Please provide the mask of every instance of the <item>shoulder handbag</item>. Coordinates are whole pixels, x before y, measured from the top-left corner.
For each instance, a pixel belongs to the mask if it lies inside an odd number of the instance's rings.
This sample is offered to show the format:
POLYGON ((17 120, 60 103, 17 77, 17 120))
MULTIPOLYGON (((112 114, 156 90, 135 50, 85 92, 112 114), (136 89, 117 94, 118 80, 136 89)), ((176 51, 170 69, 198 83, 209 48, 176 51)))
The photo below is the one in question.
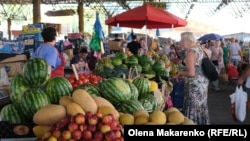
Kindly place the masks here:
POLYGON ((202 70, 204 74, 210 81, 214 81, 218 79, 219 78, 219 74, 217 69, 216 67, 212 62, 205 51, 204 51, 203 47, 202 49, 205 55, 202 60, 201 64, 202 70))

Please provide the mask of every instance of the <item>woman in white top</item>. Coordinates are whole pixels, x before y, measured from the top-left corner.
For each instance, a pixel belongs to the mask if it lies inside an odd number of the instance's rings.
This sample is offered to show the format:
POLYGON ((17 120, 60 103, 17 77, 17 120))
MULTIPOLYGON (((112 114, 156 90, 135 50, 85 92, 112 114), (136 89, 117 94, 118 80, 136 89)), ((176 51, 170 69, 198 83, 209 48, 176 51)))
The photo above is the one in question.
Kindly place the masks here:
POLYGON ((241 48, 237 42, 234 40, 236 40, 235 38, 231 38, 231 42, 229 46, 229 56, 231 63, 233 63, 234 66, 238 67, 239 61, 241 61, 242 53, 241 48))

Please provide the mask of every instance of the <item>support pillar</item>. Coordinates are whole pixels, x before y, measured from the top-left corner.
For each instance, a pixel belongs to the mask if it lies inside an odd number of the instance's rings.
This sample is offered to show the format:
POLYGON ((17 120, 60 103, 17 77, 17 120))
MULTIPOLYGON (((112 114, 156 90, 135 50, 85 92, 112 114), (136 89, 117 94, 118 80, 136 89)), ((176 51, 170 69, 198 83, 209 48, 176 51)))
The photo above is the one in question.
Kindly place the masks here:
POLYGON ((11 40, 11 18, 8 18, 7 21, 7 27, 8 35, 8 39, 11 40))
POLYGON ((84 31, 84 9, 83 4, 84 3, 80 2, 78 4, 78 10, 77 8, 78 16, 79 21, 78 19, 79 22, 78 25, 79 29, 79 33, 82 33, 83 35, 84 31))
POLYGON ((41 23, 41 7, 40 9, 41 4, 41 0, 32 0, 33 6, 33 24, 41 23))

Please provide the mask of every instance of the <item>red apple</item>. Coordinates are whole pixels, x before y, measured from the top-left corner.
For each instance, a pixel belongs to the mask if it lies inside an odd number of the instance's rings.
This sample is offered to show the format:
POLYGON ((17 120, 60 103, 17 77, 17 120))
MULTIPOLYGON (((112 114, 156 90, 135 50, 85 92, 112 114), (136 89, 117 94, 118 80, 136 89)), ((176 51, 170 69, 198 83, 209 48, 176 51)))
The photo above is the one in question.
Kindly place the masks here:
POLYGON ((96 131, 94 134, 94 138, 99 140, 103 140, 103 133, 100 131, 96 131))
POLYGON ((83 131, 87 129, 87 125, 85 124, 80 124, 78 128, 79 128, 79 130, 83 132, 83 131))
POLYGON ((64 130, 62 133, 62 135, 63 139, 67 139, 65 140, 71 139, 72 136, 71 131, 67 130, 64 130))
POLYGON ((85 115, 87 119, 91 117, 92 117, 93 113, 89 111, 88 110, 85 114, 85 115))
POLYGON ((102 119, 103 116, 102 113, 98 112, 95 114, 98 119, 102 119))
POLYGON ((96 131, 96 125, 88 125, 87 130, 91 131, 92 133, 96 131))
POLYGON ((67 118, 64 118, 57 123, 57 128, 58 130, 62 130, 68 125, 70 121, 69 117, 65 117, 67 118))
POLYGON ((85 122, 85 115, 81 113, 78 113, 75 117, 75 123, 80 124, 84 124, 85 122))
POLYGON ((48 131, 44 133, 41 139, 44 140, 48 140, 48 138, 52 136, 52 133, 48 131))
POLYGON ((109 115, 104 115, 102 119, 102 123, 109 125, 112 123, 112 117, 109 115))
POLYGON ((72 132, 78 129, 78 124, 76 123, 70 123, 68 126, 68 130, 72 132))
POLYGON ((62 138, 60 138, 59 141, 68 141, 66 139, 62 138))
POLYGON ((49 130, 52 134, 54 130, 55 131, 57 128, 57 124, 54 124, 50 126, 50 130, 49 130))
POLYGON ((55 130, 52 132, 52 136, 56 137, 57 139, 61 137, 61 131, 59 130, 55 130))
POLYGON ((120 124, 115 120, 111 123, 110 124, 111 130, 116 130, 117 129, 117 125, 120 124))
POLYGON ((111 129, 109 125, 104 124, 100 127, 100 131, 103 133, 105 133, 111 131, 111 129))
POLYGON ((116 130, 114 131, 115 135, 115 138, 119 138, 123 135, 122 134, 120 130, 116 130))
POLYGON ((124 138, 122 137, 118 137, 120 138, 116 138, 111 141, 124 141, 124 138))
POLYGON ((82 132, 79 130, 75 130, 74 132, 73 130, 72 137, 74 140, 80 140, 82 136, 82 132))
POLYGON ((87 130, 85 130, 84 132, 83 130, 82 137, 83 140, 88 140, 92 138, 92 132, 87 130))
POLYGON ((70 140, 66 140, 69 141, 77 141, 74 139, 68 139, 70 140))
POLYGON ((112 120, 116 120, 113 114, 106 114, 110 116, 111 116, 112 120))
POLYGON ((98 122, 98 118, 94 115, 89 118, 88 119, 88 123, 91 125, 96 125, 98 122))
POLYGON ((113 141, 111 140, 115 139, 115 133, 113 131, 109 131, 105 133, 105 137, 106 141, 113 141))

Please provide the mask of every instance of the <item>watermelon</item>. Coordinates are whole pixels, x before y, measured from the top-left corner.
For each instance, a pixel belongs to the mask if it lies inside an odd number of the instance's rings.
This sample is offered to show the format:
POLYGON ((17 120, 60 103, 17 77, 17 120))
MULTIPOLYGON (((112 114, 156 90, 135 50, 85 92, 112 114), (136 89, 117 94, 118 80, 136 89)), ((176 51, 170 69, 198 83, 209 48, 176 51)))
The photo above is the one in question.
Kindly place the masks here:
POLYGON ((142 72, 142 73, 146 73, 147 72, 151 69, 151 65, 149 64, 141 64, 142 72))
POLYGON ((10 99, 13 104, 20 104, 20 100, 24 92, 29 89, 29 87, 24 81, 23 76, 22 74, 18 74, 13 78, 12 77, 11 82, 9 88, 9 93, 10 99))
POLYGON ((112 77, 105 80, 100 81, 98 85, 98 87, 100 90, 102 97, 103 97, 109 101, 113 104, 115 105, 123 101, 131 99, 131 91, 129 85, 123 80, 125 79, 114 77, 112 77))
POLYGON ((77 86, 76 90, 77 89, 83 89, 87 91, 91 96, 101 96, 100 92, 97 86, 96 86, 92 84, 84 84, 77 86))
POLYGON ((128 69, 128 66, 125 64, 121 64, 121 65, 117 67, 124 69, 128 69))
POLYGON ((68 79, 65 79, 67 78, 60 76, 56 76, 58 77, 54 77, 50 79, 49 80, 47 83, 46 87, 45 92, 49 97, 51 101, 51 103, 56 104, 58 104, 61 97, 64 96, 71 96, 71 94, 73 90, 73 88, 71 84, 68 79))
POLYGON ((151 83, 150 83, 149 79, 142 77, 138 77, 134 79, 132 83, 137 87, 139 95, 139 97, 142 95, 146 94, 150 92, 150 87, 151 83))
POLYGON ((162 60, 156 60, 152 66, 153 71, 158 72, 160 70, 164 69, 165 67, 165 62, 162 60))
POLYGON ((32 58, 34 59, 29 59, 25 64, 23 70, 23 72, 24 82, 30 86, 28 87, 36 88, 40 87, 46 83, 49 79, 51 74, 51 68, 45 60, 41 58, 32 58))
POLYGON ((13 124, 19 124, 24 123, 25 118, 19 107, 11 103, 6 105, 1 109, 0 116, 2 121, 8 121, 13 124))
POLYGON ((32 88, 26 91, 25 91, 21 99, 20 106, 24 113, 26 118, 30 119, 28 120, 32 119, 34 114, 40 109, 49 104, 51 104, 49 97, 45 92, 38 88, 32 88))
POLYGON ((122 63, 122 59, 116 57, 112 59, 112 65, 116 67, 121 65, 122 63))
POLYGON ((152 63, 153 62, 151 57, 147 55, 141 55, 141 57, 139 59, 139 64, 143 65, 141 64, 147 64, 151 65, 152 63))
POLYGON ((144 109, 143 105, 137 100, 130 99, 132 100, 127 100, 120 103, 117 107, 117 109, 119 112, 132 114, 136 111, 142 109, 144 109))
POLYGON ((129 67, 134 65, 138 64, 138 58, 134 55, 132 55, 128 57, 125 59, 125 64, 129 66, 129 67))
POLYGON ((136 69, 139 74, 142 72, 142 68, 141 65, 137 64, 132 66, 131 67, 131 68, 136 69))
POLYGON ((153 94, 149 93, 144 95, 143 95, 139 97, 139 100, 144 108, 148 113, 151 113, 157 110, 158 106, 158 104, 157 100, 153 94))
POLYGON ((131 99, 133 99, 137 100, 139 96, 137 87, 130 81, 128 80, 124 80, 129 86, 130 87, 131 95, 131 99))
POLYGON ((169 77, 169 71, 168 73, 167 69, 164 68, 164 69, 159 70, 157 73, 158 76, 162 76, 169 77))
POLYGON ((120 51, 116 53, 115 56, 116 57, 121 59, 124 60, 127 58, 127 54, 126 54, 122 51, 120 51))

